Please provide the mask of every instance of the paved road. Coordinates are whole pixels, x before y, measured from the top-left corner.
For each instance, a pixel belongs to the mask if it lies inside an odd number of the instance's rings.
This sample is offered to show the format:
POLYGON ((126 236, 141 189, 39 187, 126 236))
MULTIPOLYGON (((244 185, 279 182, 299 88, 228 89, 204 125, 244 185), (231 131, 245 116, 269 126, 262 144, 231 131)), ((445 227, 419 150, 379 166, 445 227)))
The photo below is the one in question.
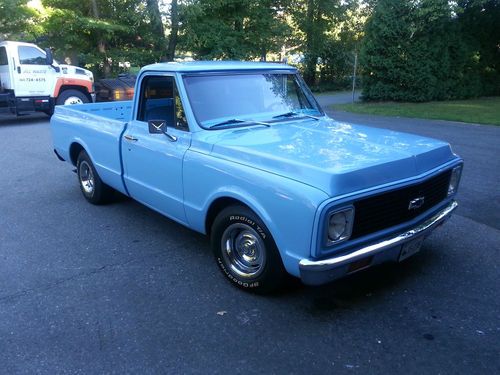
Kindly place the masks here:
POLYGON ((206 239, 128 199, 103 207, 90 206, 82 198, 70 166, 58 161, 52 153, 48 122, 42 117, 0 121, 0 373, 119 373, 210 373, 319 374, 336 373, 479 374, 500 373, 499 208, 498 192, 500 128, 436 122, 371 118, 337 113, 338 120, 370 123, 375 126, 387 126, 450 140, 467 162, 460 194, 461 210, 425 243, 422 253, 397 266, 391 265, 371 270, 323 287, 315 288, 299 286, 277 296, 261 297, 244 293, 231 286, 216 270, 206 239))

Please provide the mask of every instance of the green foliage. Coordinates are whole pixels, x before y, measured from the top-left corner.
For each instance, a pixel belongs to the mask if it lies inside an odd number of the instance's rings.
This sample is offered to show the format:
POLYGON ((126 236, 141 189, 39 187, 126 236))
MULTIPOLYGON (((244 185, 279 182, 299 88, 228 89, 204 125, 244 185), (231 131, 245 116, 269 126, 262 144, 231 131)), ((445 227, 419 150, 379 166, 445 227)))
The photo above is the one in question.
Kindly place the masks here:
POLYGON ((413 92, 416 81, 420 81, 422 86, 426 85, 425 79, 415 69, 424 71, 426 67, 419 68, 413 59, 420 51, 416 51, 414 6, 413 2, 394 0, 379 0, 375 8, 372 17, 368 20, 365 30, 366 34, 360 57, 365 73, 363 92, 363 98, 370 100, 416 100, 421 94, 416 94, 416 98, 411 98, 415 93, 413 92))
MULTIPOLYGON (((365 30, 366 34, 361 53, 361 61, 364 71, 363 99, 376 100, 412 101, 417 102, 468 97, 495 93, 486 89, 485 81, 480 76, 488 67, 491 76, 498 75, 498 67, 491 63, 495 58, 490 59, 482 69, 479 63, 474 61, 474 54, 482 55, 479 50, 470 49, 474 39, 470 30, 464 29, 460 19, 470 12, 467 8, 457 17, 456 12, 462 10, 446 0, 422 0, 418 1, 378 0, 372 16, 368 21, 365 30)), ((469 25, 474 29, 479 29, 481 25, 469 25)))
POLYGON ((193 53, 199 59, 232 59, 236 60, 260 58, 265 59, 268 53, 278 53, 282 47, 283 41, 289 32, 289 27, 284 20, 282 1, 268 0, 195 0, 184 6, 183 11, 184 30, 181 40, 182 48, 193 53))
POLYGON ((307 0, 303 1, 299 0, 293 0, 290 9, 292 19, 298 30, 296 34, 298 38, 298 42, 303 45, 302 50, 304 54, 304 67, 303 72, 304 78, 308 84, 313 85, 317 83, 317 63, 327 49, 325 45, 328 42, 327 33, 333 26, 335 21, 337 21, 341 12, 341 1, 337 0, 307 0))
POLYGON ((363 31, 366 20, 370 12, 370 8, 366 6, 362 6, 360 2, 356 1, 343 3, 342 11, 337 17, 337 21, 327 31, 319 53, 320 60, 318 65, 319 75, 318 80, 320 89, 327 89, 332 90, 347 89, 352 87, 352 78, 355 55, 359 49, 359 44, 363 37, 363 31))
POLYGON ((120 63, 131 62, 135 65, 145 65, 159 60, 161 52, 158 43, 158 38, 150 24, 149 14, 145 3, 139 0, 116 0, 112 2, 105 0, 43 0, 43 4, 47 7, 47 13, 43 23, 44 34, 41 43, 54 48, 57 57, 64 61, 69 61, 73 64, 84 65, 94 71, 98 77, 116 74, 125 68, 120 67, 120 63))
POLYGON ((44 47, 53 47, 58 60, 88 67, 99 77, 112 75, 122 71, 124 61, 136 66, 172 59, 176 56, 192 56, 198 59, 277 60, 287 58, 301 70, 307 82, 315 89, 346 89, 351 85, 354 57, 359 52, 365 100, 422 101, 500 94, 500 26, 500 0, 215 0, 41 0, 45 8, 37 10, 28 7, 28 0, 0 0, 0 38, 34 41, 44 47))
POLYGON ((37 12, 33 9, 28 7, 27 4, 28 0, 0 0, 0 39, 8 39, 12 40, 23 39, 29 39, 31 32, 34 27, 34 21, 37 16, 37 12))
POLYGON ((458 21, 461 35, 466 42, 466 50, 465 73, 461 80, 461 84, 464 88, 473 87, 475 96, 482 95, 500 95, 500 1, 498 0, 462 0, 458 2, 458 21))

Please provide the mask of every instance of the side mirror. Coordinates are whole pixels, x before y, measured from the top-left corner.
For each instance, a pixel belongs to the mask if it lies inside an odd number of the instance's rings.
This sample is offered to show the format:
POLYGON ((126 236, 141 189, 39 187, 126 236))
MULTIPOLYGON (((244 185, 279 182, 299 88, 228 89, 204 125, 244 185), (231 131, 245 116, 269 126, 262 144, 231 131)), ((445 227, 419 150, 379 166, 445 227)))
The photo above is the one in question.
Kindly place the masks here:
POLYGON ((162 134, 166 132, 166 122, 163 120, 148 120, 149 133, 152 134, 162 134))
POLYGON ((53 64, 53 57, 52 52, 49 48, 45 48, 46 56, 46 64, 52 66, 53 64))
POLYGON ((150 135, 151 134, 163 134, 167 137, 169 141, 173 142, 177 142, 177 137, 168 133, 167 132, 166 120, 148 120, 148 126, 150 135))

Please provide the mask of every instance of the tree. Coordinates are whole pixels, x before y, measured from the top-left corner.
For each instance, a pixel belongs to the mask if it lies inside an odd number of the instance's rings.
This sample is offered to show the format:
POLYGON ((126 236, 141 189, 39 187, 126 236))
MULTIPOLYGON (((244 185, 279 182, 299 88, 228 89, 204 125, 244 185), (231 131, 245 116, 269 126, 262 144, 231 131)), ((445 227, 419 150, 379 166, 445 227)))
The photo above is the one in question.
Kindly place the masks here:
POLYGON ((160 10, 158 0, 146 0, 146 6, 147 12, 149 17, 151 30, 153 34, 154 48, 158 54, 163 55, 166 43, 165 37, 165 33, 160 10))
POLYGON ((398 94, 401 89, 406 86, 408 81, 409 43, 412 34, 410 13, 413 11, 411 2, 404 2, 396 0, 380 0, 375 7, 373 14, 367 22, 365 30, 365 39, 361 51, 360 59, 365 72, 363 84, 363 97, 369 100, 402 99, 398 94))
POLYGON ((37 12, 27 6, 28 0, 0 0, 0 39, 17 39, 23 35, 30 34, 33 23, 31 21, 37 17, 37 12))
POLYGON ((171 0, 170 19, 170 23, 171 25, 169 39, 166 56, 166 61, 174 61, 175 53, 177 45, 179 29, 179 5, 177 0, 171 0))
POLYGON ((460 80, 460 85, 463 90, 467 90, 474 95, 500 95, 500 28, 498 25, 500 18, 500 0, 459 0, 457 4, 458 23, 461 36, 466 43, 467 54, 467 58, 463 75, 460 80))
POLYGON ((446 0, 426 0, 402 2, 395 0, 378 0, 372 16, 366 26, 366 35, 361 54, 361 62, 365 71, 363 90, 363 97, 368 100, 423 101, 454 98, 458 96, 455 84, 462 68, 463 54, 462 42, 457 35, 458 30, 452 16, 453 12, 450 3, 446 0))
POLYGON ((93 70, 99 76, 106 76, 120 71, 120 63, 130 61, 138 65, 142 65, 159 61, 160 53, 156 48, 157 38, 146 8, 146 3, 140 0, 116 0, 112 1, 104 0, 42 0, 48 11, 43 24, 42 44, 56 48, 56 55, 64 60, 68 59, 74 64, 82 64, 93 70))
POLYGON ((325 43, 329 38, 328 34, 333 28, 335 23, 339 21, 339 17, 349 2, 350 1, 328 0, 293 0, 290 9, 293 22, 297 29, 298 42, 302 44, 302 50, 304 54, 304 78, 308 84, 313 85, 317 82, 317 67, 319 58, 323 55, 325 43))
POLYGON ((355 0, 350 2, 344 2, 342 12, 335 18, 337 19, 326 32, 320 53, 320 62, 317 68, 319 75, 317 78, 318 83, 325 89, 345 89, 352 85, 352 77, 355 61, 360 49, 360 44, 364 35, 364 27, 367 19, 372 9, 362 0, 355 0))
POLYGON ((278 53, 289 30, 283 12, 283 1, 273 0, 194 0, 184 7, 185 20, 183 39, 183 48, 194 53, 196 57, 204 59, 249 59, 260 58, 265 61, 268 52, 278 53))
POLYGON ((499 67, 500 53, 498 46, 500 41, 497 23, 500 15, 498 0, 478 0, 460 1, 456 3, 445 0, 416 0, 405 2, 394 0, 377 0, 373 14, 366 26, 366 35, 361 54, 361 60, 365 73, 364 78, 363 97, 368 100, 425 101, 459 98, 498 93, 500 89, 499 67))

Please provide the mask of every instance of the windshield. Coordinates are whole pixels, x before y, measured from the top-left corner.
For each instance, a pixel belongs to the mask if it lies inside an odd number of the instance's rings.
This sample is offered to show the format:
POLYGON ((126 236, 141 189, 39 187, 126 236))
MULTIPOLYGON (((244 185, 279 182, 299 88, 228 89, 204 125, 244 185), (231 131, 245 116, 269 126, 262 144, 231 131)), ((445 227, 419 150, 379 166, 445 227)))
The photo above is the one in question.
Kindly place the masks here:
POLYGON ((280 115, 292 113, 298 117, 302 115, 322 115, 321 111, 310 94, 305 91, 302 83, 296 74, 288 73, 252 73, 246 74, 218 75, 189 75, 184 77, 185 85, 193 111, 198 122, 203 127, 208 128, 214 125, 223 123, 229 126, 237 122, 257 120, 263 121, 268 120, 278 121, 289 120, 291 116, 287 116, 277 119, 280 115))

